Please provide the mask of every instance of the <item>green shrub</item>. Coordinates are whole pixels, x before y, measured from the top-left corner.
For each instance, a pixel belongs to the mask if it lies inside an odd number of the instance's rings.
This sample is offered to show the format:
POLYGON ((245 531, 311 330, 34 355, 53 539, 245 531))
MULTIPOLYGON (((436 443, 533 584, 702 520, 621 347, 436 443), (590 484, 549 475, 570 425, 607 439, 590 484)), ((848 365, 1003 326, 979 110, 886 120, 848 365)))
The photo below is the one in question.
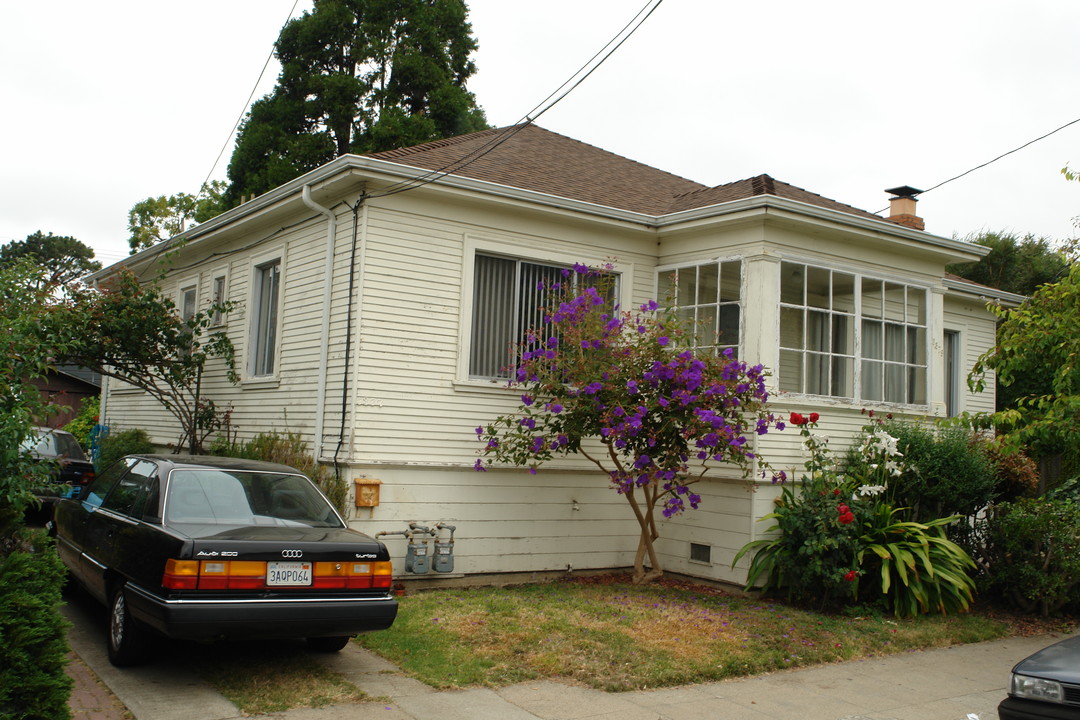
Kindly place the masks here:
POLYGON ((793 413, 792 423, 800 426, 808 456, 806 471, 798 486, 784 485, 775 511, 764 517, 776 522, 767 532, 779 532, 777 536, 748 543, 736 556, 735 563, 746 553, 753 552, 746 589, 763 580, 762 591, 784 591, 790 600, 826 608, 855 603, 879 603, 901 618, 919 613, 964 611, 970 607, 975 585, 967 573, 976 567, 967 552, 945 536, 945 527, 957 520, 956 515, 917 523, 903 516, 907 512, 890 501, 891 483, 907 471, 894 438, 877 425, 866 427, 861 442, 850 452, 842 473, 829 455, 825 441, 810 432, 819 417, 814 412, 808 419, 793 413))
POLYGON ((68 705, 72 682, 64 670, 67 661, 66 624, 59 611, 61 586, 64 580, 65 571, 52 545, 44 539, 38 539, 35 547, 0 556, 0 720, 39 720, 43 718, 64 720, 71 717, 68 705))
POLYGON ((97 423, 100 411, 100 396, 91 396, 83 399, 78 414, 69 422, 65 425, 63 429, 73 434, 83 449, 89 449, 91 444, 91 432, 97 423))
POLYGON ((921 522, 950 515, 972 516, 993 500, 998 477, 995 465, 985 450, 985 444, 977 439, 970 430, 962 427, 933 428, 921 425, 896 421, 887 421, 881 427, 897 441, 897 447, 902 454, 904 468, 900 475, 892 479, 890 491, 894 506, 911 508, 909 519, 921 522))
POLYGON ((96 470, 100 472, 125 455, 134 454, 145 454, 154 452, 155 448, 146 432, 140 429, 131 429, 109 435, 100 441, 100 452, 95 462, 96 470))
POLYGON ((1015 502, 997 504, 987 519, 986 528, 987 549, 990 586, 1016 607, 1026 612, 1037 612, 1045 616, 1057 611, 1074 601, 1080 590, 1080 505, 1070 499, 1025 498, 1015 502))
POLYGON ((238 442, 222 437, 212 443, 210 453, 217 455, 279 463, 295 468, 309 477, 323 492, 343 516, 347 517, 348 501, 348 487, 345 481, 324 465, 319 464, 307 450, 306 444, 299 433, 292 432, 280 433, 273 431, 258 434, 249 442, 238 442))

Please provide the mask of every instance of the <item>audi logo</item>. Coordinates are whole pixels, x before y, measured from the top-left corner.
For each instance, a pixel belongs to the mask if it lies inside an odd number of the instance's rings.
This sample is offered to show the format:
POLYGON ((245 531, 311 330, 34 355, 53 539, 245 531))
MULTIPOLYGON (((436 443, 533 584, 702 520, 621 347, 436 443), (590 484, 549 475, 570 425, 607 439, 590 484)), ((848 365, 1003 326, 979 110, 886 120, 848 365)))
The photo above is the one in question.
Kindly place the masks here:
POLYGON ((283 550, 281 554, 283 558, 301 558, 304 553, 300 550, 283 550))

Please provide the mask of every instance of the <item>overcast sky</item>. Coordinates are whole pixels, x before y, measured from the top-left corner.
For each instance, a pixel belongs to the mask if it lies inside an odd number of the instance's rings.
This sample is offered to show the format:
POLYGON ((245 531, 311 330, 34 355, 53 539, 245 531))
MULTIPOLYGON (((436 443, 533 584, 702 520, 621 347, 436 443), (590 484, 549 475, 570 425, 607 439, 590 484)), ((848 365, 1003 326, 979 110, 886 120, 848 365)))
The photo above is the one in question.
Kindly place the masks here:
MULTIPOLYGON (((776 0, 758 3, 715 0, 666 0, 636 34, 584 83, 537 122, 551 130, 711 186, 763 173, 874 213, 888 206, 884 189, 906 184, 925 190, 1080 118, 1080 3, 1073 0, 912 0, 905 2, 776 0)), ((196 191, 207 175, 225 180, 232 131, 294 0, 76 1, 4 2, 0 36, 0 163, 0 244, 38 231, 74 236, 90 245, 107 264, 127 256, 127 210, 146 196, 196 191)), ((646 0, 472 0, 470 18, 479 43, 478 72, 469 83, 493 126, 513 124, 570 76, 638 12, 646 0)), ((922 197, 918 208, 928 231, 950 238, 988 229, 1064 238, 1077 234, 1072 219, 1080 214, 1080 183, 1068 183, 1058 171, 1068 163, 1080 169, 1080 122, 922 197)), ((255 97, 271 91, 279 68, 272 61, 255 97)), ((300 0, 294 15, 310 7, 310 0, 300 0)))

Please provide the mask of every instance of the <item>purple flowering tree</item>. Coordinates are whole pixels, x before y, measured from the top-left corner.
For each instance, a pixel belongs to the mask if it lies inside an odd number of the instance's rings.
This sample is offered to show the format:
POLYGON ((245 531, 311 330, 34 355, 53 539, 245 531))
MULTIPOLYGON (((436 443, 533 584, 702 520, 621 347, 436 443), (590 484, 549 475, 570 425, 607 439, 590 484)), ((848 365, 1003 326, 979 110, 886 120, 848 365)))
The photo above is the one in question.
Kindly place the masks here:
POLYGON ((668 518, 700 505, 701 499, 693 487, 722 463, 733 463, 749 474, 755 459, 750 438, 775 426, 774 417, 766 411, 765 369, 734 359, 729 349, 719 356, 707 350, 697 354, 688 349, 690 338, 672 311, 664 311, 654 300, 629 313, 612 304, 614 276, 609 272, 576 265, 573 271, 565 270, 563 282, 551 288, 543 327, 532 330, 518 353, 518 366, 510 386, 522 391, 519 409, 475 430, 483 446, 474 468, 483 472, 494 463, 528 467, 531 474, 552 458, 576 453, 588 459, 628 502, 641 529, 634 565, 634 582, 648 582, 664 573, 653 543, 659 538, 657 513, 668 518))

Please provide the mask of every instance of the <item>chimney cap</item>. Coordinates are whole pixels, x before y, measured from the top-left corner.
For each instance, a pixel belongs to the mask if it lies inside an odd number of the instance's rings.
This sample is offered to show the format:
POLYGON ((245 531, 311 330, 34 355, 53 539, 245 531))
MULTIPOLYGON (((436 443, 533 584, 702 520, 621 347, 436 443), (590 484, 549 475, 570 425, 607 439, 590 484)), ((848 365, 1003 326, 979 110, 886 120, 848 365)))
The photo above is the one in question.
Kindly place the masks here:
POLYGON ((898 187, 884 190, 886 192, 901 198, 914 198, 925 191, 918 189, 906 185, 898 187))

